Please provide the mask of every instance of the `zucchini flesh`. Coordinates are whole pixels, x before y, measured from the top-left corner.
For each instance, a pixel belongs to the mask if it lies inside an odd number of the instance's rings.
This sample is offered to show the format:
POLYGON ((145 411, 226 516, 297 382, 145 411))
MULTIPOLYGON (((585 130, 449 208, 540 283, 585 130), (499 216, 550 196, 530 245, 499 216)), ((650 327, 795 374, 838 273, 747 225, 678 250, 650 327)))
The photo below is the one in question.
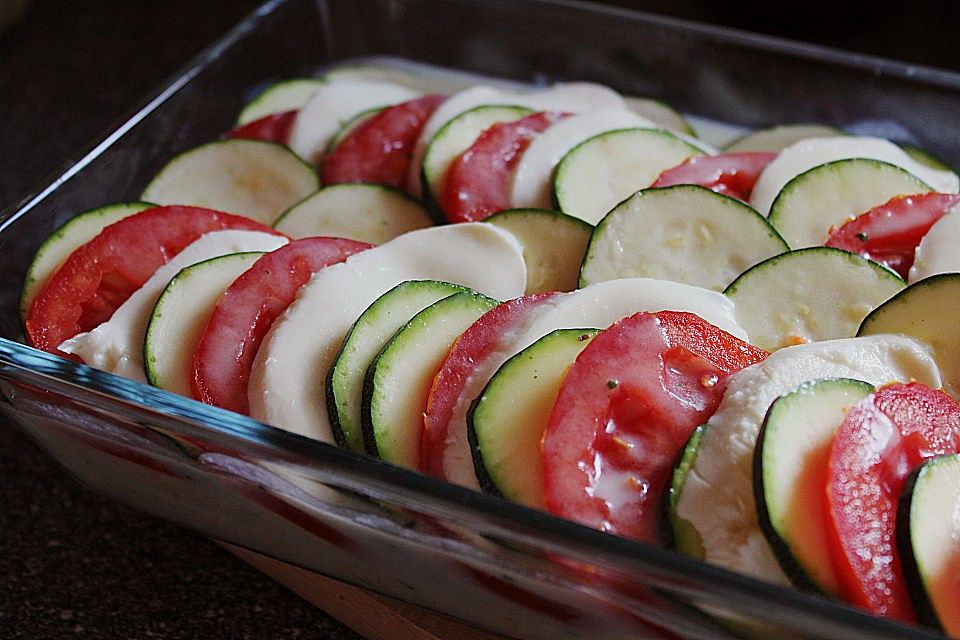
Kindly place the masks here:
POLYGON ((647 277, 684 283, 720 292, 740 274, 751 266, 787 250, 786 244, 764 218, 744 203, 696 185, 678 185, 669 187, 646 189, 638 192, 617 206, 596 226, 580 272, 580 286, 602 281, 630 277, 647 277))
POLYGON ((734 303, 737 322, 747 330, 751 343, 769 351, 795 344, 855 336, 864 317, 907 286, 897 275, 876 263, 846 251, 825 247, 816 247, 788 252, 760 263, 743 273, 724 292, 734 303))
POLYGON ((700 425, 692 433, 680 456, 673 473, 667 493, 666 507, 667 511, 667 520, 670 525, 673 548, 683 554, 702 561, 706 556, 702 538, 694 526, 688 521, 678 514, 677 507, 688 474, 695 463, 699 447, 706 425, 700 425))
POLYGON ((263 117, 282 112, 300 108, 325 81, 321 79, 305 78, 298 78, 279 82, 269 87, 245 106, 238 116, 236 125, 241 126, 263 117))
POLYGON ((789 124, 776 126, 751 132, 735 140, 725 147, 725 152, 779 152, 795 143, 808 138, 844 135, 842 131, 832 127, 814 124, 789 124))

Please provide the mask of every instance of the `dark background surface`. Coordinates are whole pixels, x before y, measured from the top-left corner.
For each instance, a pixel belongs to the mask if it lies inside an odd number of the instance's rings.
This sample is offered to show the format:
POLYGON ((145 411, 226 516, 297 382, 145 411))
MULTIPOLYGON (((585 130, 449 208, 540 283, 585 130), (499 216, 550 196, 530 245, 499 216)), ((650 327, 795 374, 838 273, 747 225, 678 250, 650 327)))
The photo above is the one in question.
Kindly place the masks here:
MULTIPOLYGON (((78 485, 14 428, 0 419, 0 606, 0 638, 209 638, 354 638, 358 637, 198 536, 98 498, 78 485)), ((257 5, 251 0, 192 1, 106 0, 91 2, 36 0, 21 20, 0 35, 0 210, 26 195, 85 147, 118 124, 124 112, 257 5)), ((934 66, 960 69, 960 3, 924 1, 911 3, 766 2, 620 1, 615 4, 812 41, 934 66)))

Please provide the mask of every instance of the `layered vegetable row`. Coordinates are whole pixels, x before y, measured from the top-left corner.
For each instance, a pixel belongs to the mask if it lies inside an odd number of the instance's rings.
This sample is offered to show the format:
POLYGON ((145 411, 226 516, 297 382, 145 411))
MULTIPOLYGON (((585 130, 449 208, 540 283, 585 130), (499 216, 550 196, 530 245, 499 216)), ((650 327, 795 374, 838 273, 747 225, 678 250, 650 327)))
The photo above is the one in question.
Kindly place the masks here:
POLYGON ((940 625, 958 636, 957 567, 960 514, 960 408, 952 397, 960 387, 959 257, 953 248, 960 226, 958 175, 918 150, 811 125, 787 125, 746 135, 719 152, 668 107, 585 82, 530 91, 367 67, 335 70, 323 78, 280 82, 250 103, 225 137, 177 156, 147 184, 141 202, 106 206, 74 217, 40 248, 27 276, 21 306, 28 342, 38 348, 471 488, 479 489, 619 535, 663 545, 737 571, 838 596, 881 616, 940 625))

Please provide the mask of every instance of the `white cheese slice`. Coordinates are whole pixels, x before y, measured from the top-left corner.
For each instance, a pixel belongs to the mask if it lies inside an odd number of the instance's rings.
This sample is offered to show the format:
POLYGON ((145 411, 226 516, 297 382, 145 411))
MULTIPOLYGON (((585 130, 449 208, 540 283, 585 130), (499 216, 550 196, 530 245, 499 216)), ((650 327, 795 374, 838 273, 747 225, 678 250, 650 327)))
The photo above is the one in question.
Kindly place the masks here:
POLYGON ((677 507, 677 515, 691 524, 702 538, 706 561, 735 571, 782 584, 789 583, 768 545, 758 524, 755 506, 752 469, 758 431, 769 407, 776 398, 792 390, 803 382, 827 378, 853 378, 877 385, 898 381, 916 380, 934 388, 941 388, 940 372, 926 343, 900 335, 880 335, 818 342, 784 348, 770 355, 763 361, 732 375, 718 410, 708 421, 695 458, 680 492, 677 507))
POLYGON ((600 109, 570 117, 553 124, 534 139, 523 153, 513 175, 510 200, 512 206, 518 208, 552 208, 553 170, 566 153, 582 142, 598 134, 622 128, 639 127, 657 128, 655 124, 646 118, 626 109, 600 109))
POLYGON ((160 268, 114 312, 110 319, 88 332, 81 333, 58 346, 62 351, 77 355, 88 365, 140 382, 146 382, 143 358, 145 334, 154 307, 161 293, 172 278, 183 268, 214 257, 234 253, 256 251, 271 251, 287 243, 284 237, 257 231, 239 230, 223 230, 205 234, 189 245, 160 268))
POLYGON ((600 84, 585 82, 558 83, 544 90, 520 93, 480 85, 466 89, 451 96, 437 108, 425 124, 413 150, 407 178, 407 191, 416 197, 421 197, 420 172, 426 150, 434 135, 449 121, 468 110, 482 105, 506 105, 527 107, 536 111, 559 111, 571 113, 581 113, 603 108, 625 109, 625 100, 615 91, 600 84))
POLYGON ((960 204, 934 224, 923 237, 916 250, 914 262, 909 272, 908 282, 912 283, 935 274, 956 272, 960 272, 960 219, 960 204))
POLYGON ((534 309, 519 326, 509 327, 500 340, 496 351, 477 365, 470 375, 453 411, 448 430, 443 465, 445 477, 455 483, 474 488, 480 488, 474 472, 467 434, 466 415, 473 400, 477 398, 499 367, 511 357, 554 330, 572 328, 605 328, 623 318, 642 311, 654 312, 666 310, 691 312, 745 341, 746 333, 733 319, 734 305, 724 294, 684 284, 645 278, 631 278, 601 282, 576 291, 555 296, 534 309))
POLYGON ((420 94, 409 88, 388 82, 343 79, 321 84, 299 111, 288 134, 288 146, 302 158, 314 164, 318 164, 332 138, 346 122, 361 112, 374 108, 395 105, 415 98, 420 94))
POLYGON ((508 233, 483 222, 429 228, 408 233, 377 247, 350 256, 346 261, 321 270, 300 290, 297 297, 267 334, 254 362, 248 396, 252 416, 275 426, 326 442, 334 441, 326 409, 326 376, 350 326, 371 303, 388 290, 406 280, 435 279, 463 285, 496 299, 506 299, 521 295, 525 289, 526 271, 520 244, 508 233))
POLYGON ((900 167, 918 177, 938 192, 955 193, 960 189, 960 179, 954 172, 935 169, 921 164, 909 156, 899 147, 886 139, 871 137, 837 136, 804 139, 783 150, 762 172, 751 194, 750 204, 762 214, 768 215, 775 199, 783 187, 795 177, 819 165, 838 160, 853 158, 865 158, 883 161, 900 167))

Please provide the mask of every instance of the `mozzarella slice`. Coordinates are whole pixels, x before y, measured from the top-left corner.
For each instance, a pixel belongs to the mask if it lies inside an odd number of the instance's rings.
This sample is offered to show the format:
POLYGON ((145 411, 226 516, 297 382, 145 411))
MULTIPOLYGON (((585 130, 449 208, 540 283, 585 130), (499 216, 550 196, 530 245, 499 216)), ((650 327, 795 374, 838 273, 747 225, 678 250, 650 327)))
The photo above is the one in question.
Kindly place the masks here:
POLYGON ((110 319, 88 332, 79 334, 59 345, 61 351, 77 355, 90 366, 140 382, 146 382, 143 357, 145 335, 152 311, 161 293, 172 278, 183 268, 214 257, 234 253, 257 251, 267 252, 278 248, 289 242, 284 237, 257 231, 225 230, 205 234, 185 248, 160 268, 114 312, 110 319))
POLYGON ((331 139, 344 124, 360 112, 379 107, 390 106, 416 98, 420 94, 410 88, 387 82, 359 80, 337 80, 320 85, 297 114, 288 136, 288 146, 302 158, 314 164, 318 164, 331 139))
POLYGON ((271 328, 259 350, 252 369, 249 396, 251 415, 275 426, 326 442, 333 442, 326 406, 326 376, 349 328, 366 307, 388 290, 406 280, 435 279, 463 285, 499 300, 520 296, 525 289, 526 273, 520 244, 508 233, 484 222, 429 228, 408 233, 377 247, 351 256, 346 261, 321 270, 300 290, 296 299, 271 328))
POLYGON ((916 250, 914 262, 909 272, 908 281, 912 283, 935 274, 956 272, 960 272, 960 254, 957 250, 960 245, 960 204, 934 224, 924 236, 916 250))
POLYGON ((632 127, 657 127, 652 121, 631 111, 623 109, 600 109, 568 118, 553 124, 534 139, 523 153, 514 173, 510 201, 514 208, 552 208, 551 194, 553 173, 556 166, 569 151, 582 142, 603 132, 632 127))
POLYGON ((838 160, 853 158, 867 158, 888 162, 902 168, 920 178, 936 191, 947 193, 957 193, 960 188, 960 178, 953 172, 934 169, 923 165, 910 157, 899 147, 886 139, 870 137, 836 136, 804 139, 783 150, 762 172, 751 194, 750 204, 765 216, 769 214, 772 204, 783 187, 795 177, 819 165, 838 160))
POLYGON ((789 584, 759 528, 753 494, 753 462, 758 432, 767 411, 774 400, 804 382, 827 378, 853 378, 879 386, 891 382, 916 380, 934 388, 942 387, 941 374, 926 343, 900 335, 878 335, 805 344, 781 349, 760 362, 728 377, 726 390, 718 410, 708 421, 695 458, 680 492, 677 505, 677 515, 691 524, 702 538, 706 561, 736 571, 785 585, 789 584))
POLYGON ((572 328, 604 328, 621 319, 638 312, 667 310, 691 312, 745 341, 746 333, 733 319, 733 304, 723 294, 684 284, 644 278, 631 278, 601 282, 576 291, 556 296, 536 307, 534 312, 518 326, 510 327, 500 340, 497 351, 481 362, 472 371, 454 408, 448 430, 443 465, 446 478, 465 487, 480 488, 474 473, 470 449, 467 438, 467 413, 473 400, 478 397, 499 367, 511 357, 554 330, 572 328))

